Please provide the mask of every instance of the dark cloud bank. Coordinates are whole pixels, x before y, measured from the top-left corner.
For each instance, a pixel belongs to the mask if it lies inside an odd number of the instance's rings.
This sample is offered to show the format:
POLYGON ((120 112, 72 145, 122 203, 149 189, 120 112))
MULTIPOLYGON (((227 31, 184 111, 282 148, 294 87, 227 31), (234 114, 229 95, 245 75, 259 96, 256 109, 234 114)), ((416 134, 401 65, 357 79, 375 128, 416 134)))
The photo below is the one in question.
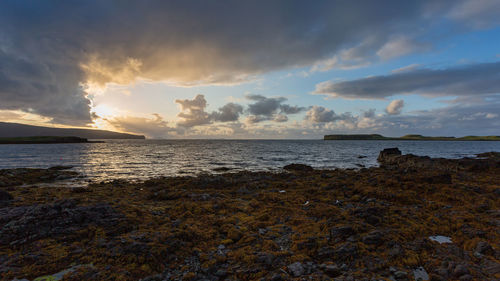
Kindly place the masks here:
MULTIPOLYGON (((85 85, 92 83, 103 85, 108 82, 129 83, 137 77, 153 80, 161 80, 184 85, 240 83, 267 71, 292 67, 313 65, 316 61, 330 57, 342 48, 359 44, 365 36, 376 34, 378 43, 373 48, 380 48, 395 35, 413 30, 412 26, 421 26, 444 13, 451 19, 469 23, 484 26, 481 9, 472 14, 461 8, 471 1, 289 1, 96 1, 51 1, 5 0, 0 2, 0 109, 17 109, 53 118, 56 123, 79 125, 91 123, 91 97, 87 96, 85 85)), ((240 113, 239 107, 229 106, 210 118, 228 121, 240 113)), ((187 125, 206 121, 207 116, 193 116, 200 113, 195 109, 183 117, 187 125)), ((268 114, 256 114, 256 119, 268 118, 268 114)), ((282 107, 281 111, 288 113, 295 110, 282 107)), ((350 96, 365 95, 357 92, 350 96)), ((277 114, 277 120, 285 120, 277 114)))
POLYGON ((466 96, 495 94, 500 93, 500 62, 494 62, 492 63, 482 63, 466 65, 444 69, 418 69, 400 72, 396 72, 385 76, 373 76, 365 78, 347 81, 335 82, 329 81, 318 84, 314 93, 352 99, 379 99, 401 94, 420 94, 432 96, 466 96))

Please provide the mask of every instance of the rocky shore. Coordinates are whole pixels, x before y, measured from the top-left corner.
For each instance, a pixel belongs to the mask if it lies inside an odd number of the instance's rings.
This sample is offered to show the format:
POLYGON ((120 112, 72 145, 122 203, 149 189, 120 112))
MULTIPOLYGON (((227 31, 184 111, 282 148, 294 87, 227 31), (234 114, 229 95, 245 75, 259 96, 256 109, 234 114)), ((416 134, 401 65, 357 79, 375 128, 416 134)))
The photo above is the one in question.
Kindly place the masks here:
POLYGON ((379 156, 380 167, 356 170, 316 170, 304 165, 289 165, 280 173, 244 172, 188 177, 155 178, 142 182, 112 181, 71 188, 58 185, 57 180, 78 175, 61 167, 46 169, 22 169, 0 170, 0 280, 319 280, 500 280, 500 153, 483 154, 477 159, 438 159, 402 154, 398 149, 386 149, 379 156))

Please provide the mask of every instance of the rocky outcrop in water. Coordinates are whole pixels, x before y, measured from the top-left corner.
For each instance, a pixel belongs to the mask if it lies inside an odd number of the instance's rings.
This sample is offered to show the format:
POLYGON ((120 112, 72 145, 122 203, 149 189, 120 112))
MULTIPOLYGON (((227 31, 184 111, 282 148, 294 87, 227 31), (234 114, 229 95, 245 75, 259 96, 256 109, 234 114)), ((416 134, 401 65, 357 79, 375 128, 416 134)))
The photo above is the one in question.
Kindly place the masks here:
POLYGON ((25 184, 46 183, 53 182, 59 180, 65 180, 77 177, 79 174, 73 171, 67 171, 73 167, 69 166, 56 166, 48 169, 19 168, 15 169, 4 169, 0 170, 0 187, 17 186, 25 184))
POLYGON ((433 158, 426 156, 419 156, 411 154, 402 155, 400 150, 397 148, 388 148, 380 152, 377 159, 381 167, 388 169, 433 169, 445 171, 459 170, 482 171, 500 167, 500 157, 498 152, 493 152, 478 154, 478 158, 447 159, 443 158, 433 158))

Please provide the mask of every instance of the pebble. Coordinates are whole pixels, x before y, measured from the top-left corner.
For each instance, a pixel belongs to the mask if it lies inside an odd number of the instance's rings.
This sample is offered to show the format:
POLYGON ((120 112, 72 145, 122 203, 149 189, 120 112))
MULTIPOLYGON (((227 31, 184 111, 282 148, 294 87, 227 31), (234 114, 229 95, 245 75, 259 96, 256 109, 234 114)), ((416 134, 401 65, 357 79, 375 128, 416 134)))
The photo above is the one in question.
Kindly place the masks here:
POLYGON ((459 277, 465 275, 469 273, 469 271, 465 265, 460 264, 458 265, 457 265, 453 271, 453 275, 459 277))
POLYGON ((429 276, 424 267, 419 267, 413 271, 415 281, 425 281, 429 280, 429 276))
POLYGON ((304 274, 305 270, 301 262, 295 262, 295 263, 288 265, 288 269, 291 274, 295 277, 298 277, 304 274))
POLYGON ((428 238, 432 241, 433 241, 437 242, 441 244, 446 243, 452 243, 452 241, 450 237, 438 235, 436 236, 431 236, 428 238))
POLYGON ((408 275, 407 272, 401 271, 397 271, 393 273, 394 276, 396 280, 406 280, 408 275))

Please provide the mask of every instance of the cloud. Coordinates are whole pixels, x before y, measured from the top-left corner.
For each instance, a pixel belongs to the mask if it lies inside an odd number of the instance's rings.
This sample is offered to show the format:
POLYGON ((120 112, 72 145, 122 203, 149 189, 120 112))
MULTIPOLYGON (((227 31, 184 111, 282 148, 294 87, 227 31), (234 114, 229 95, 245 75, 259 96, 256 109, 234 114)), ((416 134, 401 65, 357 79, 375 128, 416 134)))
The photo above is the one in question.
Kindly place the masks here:
POLYGON ((270 116, 276 113, 277 110, 279 109, 282 102, 286 101, 286 98, 282 97, 274 98, 268 98, 261 95, 246 95, 247 99, 255 101, 255 103, 248 105, 248 111, 250 114, 257 115, 270 116))
POLYGON ((380 99, 395 95, 404 94, 420 94, 432 96, 452 96, 463 95, 467 96, 500 93, 500 62, 494 62, 492 63, 482 63, 472 64, 444 69, 419 69, 402 72, 398 72, 383 76, 373 76, 354 80, 337 82, 331 81, 322 82, 316 85, 316 89, 314 93, 351 99, 380 99))
POLYGON ((414 53, 430 50, 431 43, 424 43, 420 42, 408 35, 393 35, 392 37, 387 33, 375 32, 367 37, 357 45, 340 50, 333 56, 329 58, 317 61, 310 69, 310 73, 321 71, 322 72, 334 69, 339 69, 346 70, 364 67, 381 60, 383 61, 392 59, 414 53))
POLYGON ((85 89, 78 84, 83 78, 83 73, 78 68, 74 68, 67 64, 48 61, 39 61, 22 56, 14 56, 2 49, 0 42, 0 110, 22 110, 26 112, 49 117, 56 123, 71 125, 83 126, 93 121, 90 112, 90 101, 86 96, 85 89))
POLYGON ((401 112, 404 106, 404 101, 400 99, 398 100, 392 100, 386 108, 386 113, 390 115, 399 115, 401 112))
POLYGON ((306 120, 313 122, 320 123, 331 122, 335 121, 339 119, 337 115, 336 115, 334 111, 321 106, 314 106, 306 112, 306 120))
POLYGON ((208 124, 212 121, 209 113, 205 112, 205 110, 207 103, 203 95, 198 94, 195 98, 191 100, 187 99, 183 100, 175 100, 175 102, 181 105, 182 112, 180 112, 177 116, 183 119, 177 123, 180 126, 186 127, 190 127, 208 124))
POLYGON ((399 36, 392 39, 384 44, 377 52, 377 54, 381 59, 386 60, 406 55, 413 53, 420 52, 429 49, 429 46, 426 44, 420 43, 406 36, 399 36))
POLYGON ((210 113, 206 112, 207 102, 204 95, 198 94, 193 99, 175 100, 175 102, 181 105, 181 112, 177 116, 183 120, 178 121, 177 125, 184 127, 191 127, 204 125, 213 123, 214 122, 231 122, 238 121, 240 115, 243 111, 243 106, 233 103, 228 103, 217 110, 210 113))
MULTIPOLYGON (((301 1, 220 1, 216 3, 201 0, 189 1, 79 1, 58 1, 49 4, 35 1, 6 1, 0 3, 0 109, 19 110, 36 113, 66 124, 83 125, 93 122, 90 110, 92 97, 86 93, 85 85, 103 85, 110 82, 127 84, 139 77, 150 81, 162 81, 178 85, 223 84, 240 83, 254 79, 256 75, 276 70, 312 65, 319 60, 330 58, 345 46, 356 46, 371 33, 401 34, 408 31, 406 27, 424 23, 422 17, 425 6, 435 1, 387 1, 382 4, 377 2, 316 1, 312 3, 301 1)), ((471 18, 459 7, 449 16, 458 20, 471 18)), ((479 18, 481 14, 494 12, 490 5, 481 5, 487 7, 474 12, 474 18, 479 18)))
POLYGON ((212 117, 215 121, 226 122, 238 121, 239 117, 243 112, 243 106, 233 103, 229 103, 220 108, 218 112, 214 112, 212 113, 212 117))
POLYGON ((248 105, 247 113, 251 114, 248 118, 247 116, 246 122, 252 124, 272 120, 276 122, 284 122, 288 121, 287 115, 297 114, 306 110, 308 108, 297 106, 292 106, 288 104, 283 103, 288 100, 283 97, 270 98, 260 95, 247 95, 246 98, 252 101, 256 101, 253 103, 248 105))
POLYGON ((146 135, 149 138, 163 138, 167 137, 169 133, 175 131, 175 128, 169 127, 167 122, 160 115, 155 113, 152 118, 137 117, 131 116, 122 116, 110 118, 104 120, 120 131, 146 135))
POLYGON ((475 28, 485 28, 490 27, 496 24, 500 24, 500 20, 498 16, 498 12, 500 9, 500 2, 497 0, 462 0, 457 2, 456 4, 447 14, 448 17, 454 20, 462 22, 466 24, 475 28))
POLYGON ((421 64, 412 64, 396 69, 392 70, 391 73, 398 73, 403 72, 414 71, 420 68, 421 68, 421 64))
MULTIPOLYGON (((309 67, 319 61, 335 58, 317 69, 324 70, 339 66, 345 68, 361 66, 386 39, 401 34, 414 33, 414 26, 428 27, 432 22, 424 11, 437 1, 405 1, 389 0, 382 3, 375 1, 320 1, 308 2, 291 0, 265 1, 227 1, 207 2, 202 0, 186 1, 121 1, 117 0, 57 1, 49 4, 38 1, 21 1, 5 0, 0 3, 0 109, 30 112, 52 118, 53 122, 83 126, 92 122, 91 108, 92 93, 88 93, 86 86, 110 83, 128 84, 139 78, 151 81, 160 81, 182 86, 209 84, 220 85, 241 83, 254 79, 262 73, 296 67, 309 67), (364 43, 364 39, 375 33, 375 43, 364 43)), ((446 1, 442 0, 431 16, 438 20, 445 14, 454 21, 470 22, 483 26, 497 23, 498 0, 446 1)), ((392 47, 400 54, 405 53, 403 49, 392 47)), ((390 53, 382 52, 382 56, 387 57, 390 53)), ((396 47, 406 46, 400 42, 396 47)))

